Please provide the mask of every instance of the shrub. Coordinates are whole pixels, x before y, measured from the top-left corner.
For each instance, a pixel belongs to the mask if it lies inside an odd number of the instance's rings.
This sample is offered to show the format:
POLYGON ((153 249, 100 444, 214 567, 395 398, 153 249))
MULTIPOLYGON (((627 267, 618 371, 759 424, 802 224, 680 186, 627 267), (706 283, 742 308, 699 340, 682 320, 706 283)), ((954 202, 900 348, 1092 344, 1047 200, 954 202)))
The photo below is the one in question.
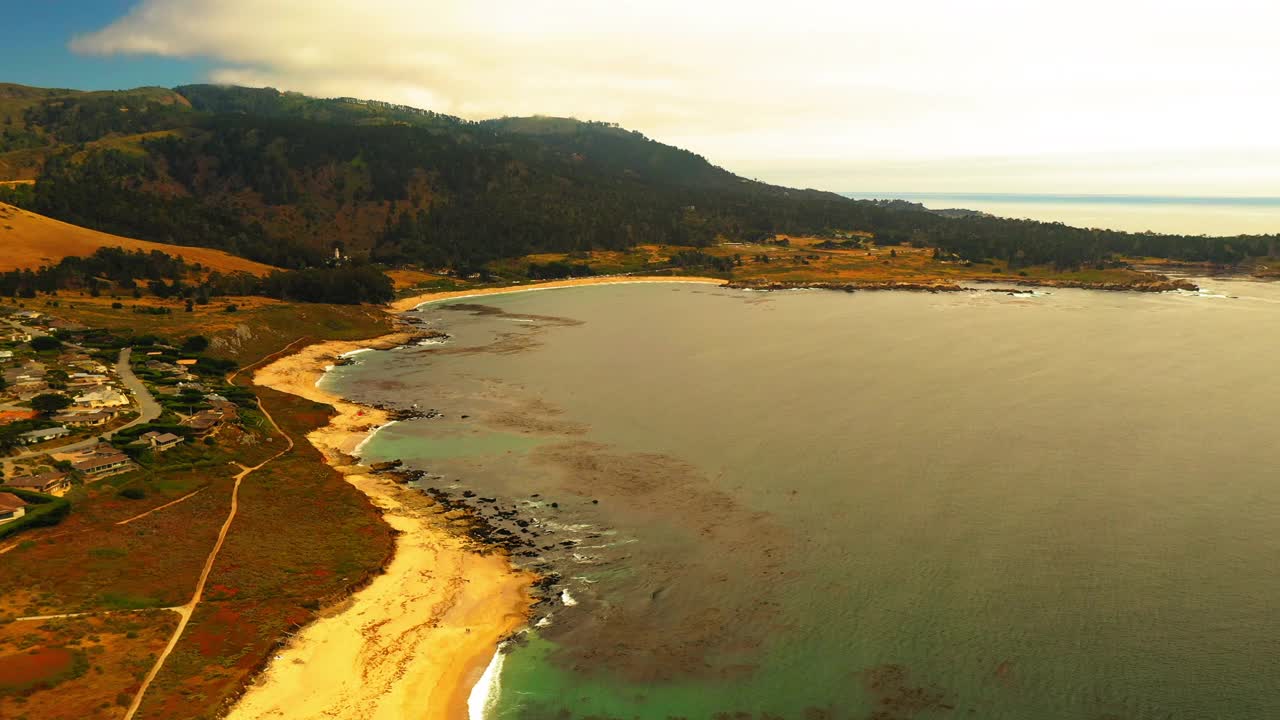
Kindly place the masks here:
POLYGON ((43 414, 52 414, 66 408, 72 404, 72 400, 65 395, 54 393, 47 393, 36 396, 32 399, 30 404, 33 409, 43 414))
POLYGON ((145 498, 146 494, 143 489, 135 487, 129 487, 120 491, 118 494, 121 497, 132 500, 140 500, 145 498))
POLYGON ((55 525, 61 522, 71 510, 71 503, 65 499, 14 488, 0 487, 0 491, 11 493, 25 500, 33 506, 28 508, 24 517, 0 526, 0 540, 8 537, 22 530, 29 528, 55 525))
POLYGON ((199 335, 187 337, 182 346, 183 352, 190 353, 200 353, 207 349, 209 345, 209 341, 206 337, 199 335))
POLYGON ((35 350, 39 352, 51 351, 56 350, 62 347, 62 342, 53 336, 35 336, 30 342, 31 347, 35 350))

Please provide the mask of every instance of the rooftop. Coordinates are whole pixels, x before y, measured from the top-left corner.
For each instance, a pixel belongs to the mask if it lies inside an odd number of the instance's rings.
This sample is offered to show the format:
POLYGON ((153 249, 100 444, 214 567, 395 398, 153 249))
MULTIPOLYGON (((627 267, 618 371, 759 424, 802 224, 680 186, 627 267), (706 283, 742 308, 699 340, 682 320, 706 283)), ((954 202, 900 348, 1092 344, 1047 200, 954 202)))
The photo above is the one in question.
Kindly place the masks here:
POLYGON ((0 493, 0 512, 7 513, 26 507, 29 503, 15 495, 11 493, 0 493))

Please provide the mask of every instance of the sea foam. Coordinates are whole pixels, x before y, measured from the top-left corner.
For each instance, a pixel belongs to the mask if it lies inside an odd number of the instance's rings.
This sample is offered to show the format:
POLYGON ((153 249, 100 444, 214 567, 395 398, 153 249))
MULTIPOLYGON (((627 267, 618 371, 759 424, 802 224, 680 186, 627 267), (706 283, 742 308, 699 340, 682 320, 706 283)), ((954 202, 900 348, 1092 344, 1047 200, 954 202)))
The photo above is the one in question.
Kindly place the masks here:
POLYGON ((469 720, 484 720, 489 709, 496 703, 500 690, 500 676, 505 657, 500 645, 496 650, 493 657, 480 678, 472 689, 467 701, 469 720))
POLYGON ((375 428, 369 432, 353 450, 352 454, 357 457, 361 457, 362 450, 377 434, 386 428, 399 422, 394 420, 375 428))

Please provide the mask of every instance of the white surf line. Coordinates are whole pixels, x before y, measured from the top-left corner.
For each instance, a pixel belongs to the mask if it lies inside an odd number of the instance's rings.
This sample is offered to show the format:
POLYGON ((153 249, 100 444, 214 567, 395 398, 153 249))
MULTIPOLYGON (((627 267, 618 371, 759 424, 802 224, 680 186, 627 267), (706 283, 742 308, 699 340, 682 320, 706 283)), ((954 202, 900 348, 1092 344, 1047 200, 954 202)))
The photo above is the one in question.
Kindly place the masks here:
POLYGON ((502 644, 496 648, 493 657, 483 673, 469 694, 467 702, 469 720, 484 720, 488 711, 496 703, 500 690, 500 675, 505 659, 505 655, 502 651, 502 644))
POLYGON ((395 424, 400 421, 392 420, 371 430, 352 451, 353 456, 360 458, 363 449, 380 431, 395 424))

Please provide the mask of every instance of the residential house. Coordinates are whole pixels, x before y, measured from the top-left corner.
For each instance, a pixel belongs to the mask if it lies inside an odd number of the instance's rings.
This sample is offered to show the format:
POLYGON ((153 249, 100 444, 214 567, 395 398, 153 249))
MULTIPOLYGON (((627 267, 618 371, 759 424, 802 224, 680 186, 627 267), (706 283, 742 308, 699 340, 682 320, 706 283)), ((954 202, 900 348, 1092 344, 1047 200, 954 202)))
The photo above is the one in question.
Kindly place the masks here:
POLYGON ((11 350, 0 350, 0 361, 8 361, 14 359, 14 352, 11 350))
POLYGON ((80 388, 95 387, 100 386, 106 383, 108 379, 105 375, 97 374, 92 374, 80 372, 68 375, 68 385, 71 387, 80 388))
POLYGON ((197 433, 201 435, 211 432, 222 424, 224 417, 223 413, 217 410, 203 410, 188 418, 180 423, 185 426, 189 427, 197 433))
POLYGON ((28 362, 20 366, 6 370, 3 374, 4 379, 11 385, 18 384, 28 381, 43 380, 46 374, 46 368, 42 363, 36 362, 28 362))
POLYGON ((75 405, 80 407, 97 408, 122 407, 129 404, 129 398, 117 389, 110 387, 100 387, 77 396, 74 400, 75 405))
POLYGON ((18 519, 24 516, 28 503, 12 493, 0 493, 0 524, 4 524, 18 519))
POLYGON ((87 475, 96 476, 102 476, 131 469, 133 465, 128 456, 117 452, 117 453, 97 455, 73 464, 74 469, 87 475))
POLYGON ((74 412, 61 414, 54 417, 53 421, 63 426, 75 428, 98 427, 105 425, 117 417, 118 413, 108 410, 89 412, 74 412))
POLYGON ((70 430, 65 427, 60 426, 21 433, 17 436, 19 442, 26 444, 35 444, 65 437, 71 434, 70 430))
POLYGON ((13 317, 19 320, 30 321, 38 320, 44 316, 42 313, 29 310, 22 310, 13 314, 13 317))
POLYGON ((183 438, 171 433, 160 433, 155 431, 151 431, 140 436, 140 440, 147 442, 154 451, 162 452, 183 443, 183 438))
POLYGON ((159 360, 148 360, 143 366, 150 370, 172 374, 184 372, 176 365, 159 360))
POLYGON ((61 496, 71 489, 71 482, 67 473, 59 472, 50 472, 37 475, 17 476, 3 483, 9 486, 56 496, 61 496))
POLYGON ((19 399, 24 401, 29 400, 35 396, 49 390, 49 385, 42 380, 29 380, 11 384, 7 391, 19 399))
POLYGON ((224 421, 233 421, 237 419, 239 415, 239 408, 235 403, 216 395, 210 395, 205 398, 210 404, 213 410, 220 413, 224 421))

